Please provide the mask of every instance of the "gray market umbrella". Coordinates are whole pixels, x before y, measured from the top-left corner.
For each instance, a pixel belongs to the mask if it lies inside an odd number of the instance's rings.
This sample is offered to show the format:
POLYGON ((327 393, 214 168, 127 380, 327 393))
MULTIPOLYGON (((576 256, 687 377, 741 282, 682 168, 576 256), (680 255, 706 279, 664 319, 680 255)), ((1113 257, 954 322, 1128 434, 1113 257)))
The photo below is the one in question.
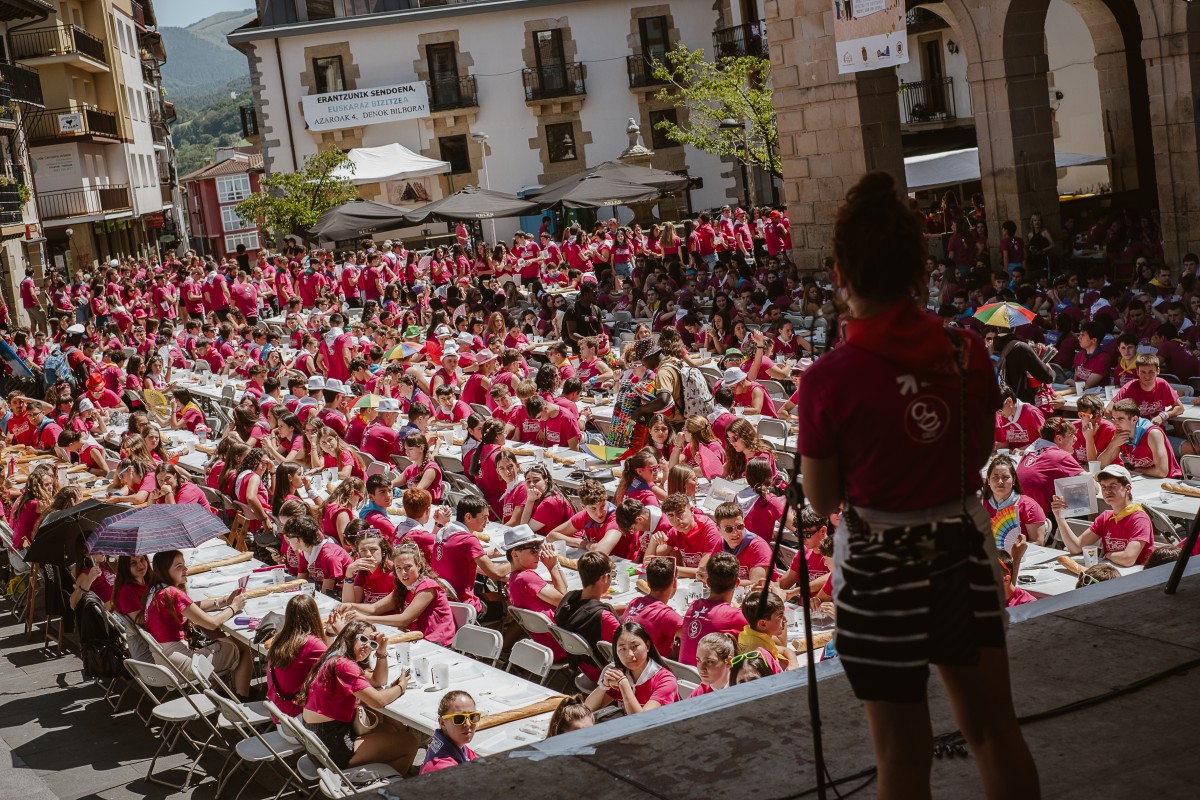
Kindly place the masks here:
POLYGON ((107 503, 96 500, 87 500, 75 506, 50 514, 40 521, 33 544, 31 544, 26 557, 29 562, 63 566, 75 559, 78 537, 90 533, 107 518, 128 511, 128 506, 107 503))
POLYGON ((193 548, 211 539, 228 534, 229 529, 212 511, 198 504, 157 504, 134 509, 107 519, 89 536, 87 544, 89 553, 108 555, 140 555, 193 548))
POLYGON ((512 217, 535 213, 542 208, 539 204, 520 199, 515 196, 471 186, 467 186, 455 193, 409 212, 404 216, 410 223, 420 224, 431 220, 441 222, 460 221, 512 217))
POLYGON ((386 231, 408 226, 404 210, 394 206, 358 199, 327 210, 319 218, 317 222, 308 232, 314 238, 325 241, 336 241, 369 236, 379 231, 386 231))
POLYGON ((656 188, 615 179, 595 174, 581 173, 542 189, 529 198, 546 207, 561 205, 567 208, 600 208, 654 200, 662 193, 656 188))
POLYGON ((615 161, 608 161, 588 170, 589 173, 627 182, 653 187, 664 193, 670 193, 687 189, 693 179, 686 175, 679 175, 672 172, 615 161))

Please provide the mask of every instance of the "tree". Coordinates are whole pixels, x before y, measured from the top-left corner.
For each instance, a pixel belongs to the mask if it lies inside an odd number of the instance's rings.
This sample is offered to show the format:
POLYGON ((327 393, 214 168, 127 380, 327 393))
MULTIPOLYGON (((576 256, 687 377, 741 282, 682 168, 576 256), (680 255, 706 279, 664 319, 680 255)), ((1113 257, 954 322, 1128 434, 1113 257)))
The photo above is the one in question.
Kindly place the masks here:
POLYGON ((748 166, 757 166, 782 179, 775 114, 769 82, 770 66, 769 59, 751 56, 723 57, 715 62, 707 61, 704 49, 691 50, 682 44, 665 55, 665 61, 653 61, 654 77, 670 84, 656 94, 656 99, 672 103, 677 108, 687 110, 686 127, 667 120, 659 122, 655 127, 671 140, 722 157, 731 157, 748 166), (730 119, 743 123, 745 127, 722 129, 721 122, 730 119))
POLYGON ((352 172, 354 167, 345 153, 335 148, 331 148, 306 158, 303 168, 298 172, 274 173, 260 182, 260 191, 237 205, 236 212, 244 219, 254 219, 261 226, 279 236, 295 234, 301 235, 316 223, 320 215, 327 210, 357 198, 357 190, 350 178, 332 174, 340 168, 345 167, 352 172))

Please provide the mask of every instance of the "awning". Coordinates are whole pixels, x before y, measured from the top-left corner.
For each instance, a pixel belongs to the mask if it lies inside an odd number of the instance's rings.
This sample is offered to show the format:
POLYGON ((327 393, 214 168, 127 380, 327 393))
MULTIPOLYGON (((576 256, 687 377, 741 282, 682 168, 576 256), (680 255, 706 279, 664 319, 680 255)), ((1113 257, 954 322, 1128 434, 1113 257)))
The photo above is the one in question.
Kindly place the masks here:
POLYGON ((357 199, 325 211, 320 217, 316 224, 309 230, 309 234, 320 241, 337 241, 372 236, 375 232, 396 230, 408 226, 403 209, 371 201, 357 199))
MULTIPOLYGON (((951 186, 980 180, 981 175, 977 147, 904 158, 907 186, 910 191, 945 186, 951 186)), ((1066 152, 1056 152, 1055 157, 1057 169, 1071 167, 1107 163, 1108 157, 1066 152)))
POLYGON ((393 180, 404 180, 433 175, 449 173, 452 167, 448 162, 440 161, 417 154, 397 143, 371 148, 353 148, 348 153, 349 161, 355 165, 355 170, 340 170, 333 172, 334 176, 351 178, 356 185, 393 180))
POLYGON ((541 208, 538 204, 520 199, 514 196, 479 188, 475 186, 468 186, 444 198, 420 207, 407 213, 405 218, 410 222, 417 224, 432 220, 444 222, 499 218, 519 216, 533 213, 541 208))

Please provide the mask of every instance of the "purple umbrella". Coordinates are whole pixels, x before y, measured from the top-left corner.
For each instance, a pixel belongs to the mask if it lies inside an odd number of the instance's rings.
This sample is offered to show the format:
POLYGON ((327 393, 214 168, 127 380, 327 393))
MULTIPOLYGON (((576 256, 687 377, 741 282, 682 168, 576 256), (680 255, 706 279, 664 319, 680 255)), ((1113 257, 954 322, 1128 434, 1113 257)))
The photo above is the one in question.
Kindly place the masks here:
POLYGON ((87 539, 88 552, 97 555, 144 555, 160 552, 193 548, 206 541, 228 533, 228 527, 209 510, 197 504, 158 504, 128 511, 106 519, 87 539))

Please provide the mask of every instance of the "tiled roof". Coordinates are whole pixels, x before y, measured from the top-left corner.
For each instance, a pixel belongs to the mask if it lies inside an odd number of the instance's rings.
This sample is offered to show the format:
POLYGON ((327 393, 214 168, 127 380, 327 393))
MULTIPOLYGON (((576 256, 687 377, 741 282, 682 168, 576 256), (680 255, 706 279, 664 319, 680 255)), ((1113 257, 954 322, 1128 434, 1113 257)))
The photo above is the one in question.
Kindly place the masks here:
POLYGON ((182 177, 179 181, 186 182, 193 180, 243 174, 263 169, 263 156, 259 153, 251 153, 247 161, 237 157, 227 159, 217 164, 209 163, 197 170, 182 177))

